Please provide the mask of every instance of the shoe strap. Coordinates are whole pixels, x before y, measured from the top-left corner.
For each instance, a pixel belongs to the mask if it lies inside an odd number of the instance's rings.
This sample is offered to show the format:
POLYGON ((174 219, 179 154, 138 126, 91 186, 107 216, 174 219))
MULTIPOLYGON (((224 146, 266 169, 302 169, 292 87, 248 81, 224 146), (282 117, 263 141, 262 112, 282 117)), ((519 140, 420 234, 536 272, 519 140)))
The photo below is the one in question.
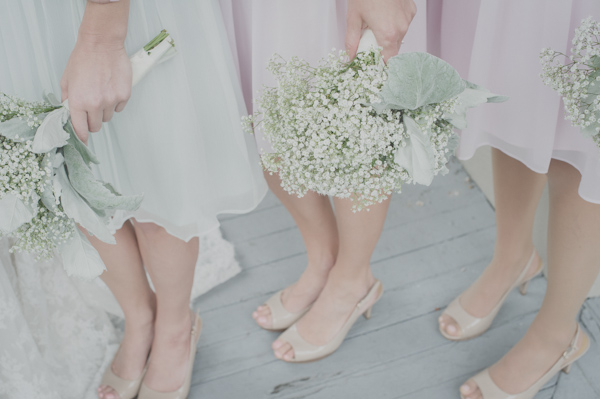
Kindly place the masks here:
MULTIPOLYGON (((356 307, 357 311, 362 312, 366 310, 365 307, 368 302, 370 302, 375 295, 381 297, 381 296, 383 292, 383 287, 380 281, 378 280, 377 279, 365 297, 359 301, 356 307)), ((379 299, 378 297, 376 301, 379 299)))
POLYGON ((511 398, 514 396, 507 393, 500 389, 492 379, 489 373, 489 369, 485 369, 474 377, 472 379, 477 385, 484 399, 500 399, 511 398))
POLYGON ((271 315, 271 324, 273 329, 284 328, 288 326, 306 312, 308 308, 296 313, 292 313, 285 308, 281 300, 283 290, 279 291, 266 301, 265 304, 269 307, 271 315))
POLYGON ((460 304, 460 295, 450 303, 444 311, 444 314, 453 318, 461 330, 461 335, 456 337, 458 338, 466 335, 471 328, 482 320, 482 318, 478 318, 468 313, 460 304))
POLYGON ((577 343, 579 340, 581 333, 581 328, 579 324, 578 323, 577 328, 574 337, 569 346, 565 351, 562 356, 566 362, 567 361, 568 361, 570 357, 580 349, 577 343))
POLYGON ((519 276, 515 283, 511 289, 516 287, 517 286, 518 286, 524 282, 525 277, 530 270, 536 257, 536 251, 535 248, 527 264, 519 276))

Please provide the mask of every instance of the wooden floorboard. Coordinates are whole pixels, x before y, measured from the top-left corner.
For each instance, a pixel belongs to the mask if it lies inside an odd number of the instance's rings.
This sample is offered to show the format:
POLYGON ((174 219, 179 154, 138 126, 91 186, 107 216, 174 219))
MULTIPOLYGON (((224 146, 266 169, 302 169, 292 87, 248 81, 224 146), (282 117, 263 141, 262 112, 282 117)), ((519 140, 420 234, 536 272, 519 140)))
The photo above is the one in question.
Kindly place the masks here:
MULTIPOLYGON (((306 264, 306 255, 299 232, 285 209, 271 193, 256 210, 248 215, 232 215, 221 218, 224 236, 236 245, 237 257, 244 270, 240 275, 203 296, 195 304, 203 316, 204 327, 194 371, 191 399, 262 399, 337 399, 370 398, 385 399, 431 399, 458 398, 457 389, 467 378, 500 358, 523 335, 541 303, 546 285, 544 278, 534 279, 527 296, 512 293, 488 332, 477 339, 462 343, 448 342, 437 332, 437 319, 443 308, 475 279, 490 260, 495 237, 494 212, 479 189, 472 183, 458 163, 453 162, 449 175, 437 178, 431 187, 405 186, 402 193, 393 197, 383 233, 372 259, 374 274, 383 282, 385 294, 375 308, 371 320, 360 320, 351 330, 342 347, 333 355, 318 362, 306 364, 286 364, 274 358, 269 345, 279 334, 262 331, 250 317, 251 312, 274 293, 297 279, 306 264)), ((578 362, 570 374, 553 379, 535 399, 600 399, 600 299, 586 301, 580 320, 594 341, 590 353, 578 362)))

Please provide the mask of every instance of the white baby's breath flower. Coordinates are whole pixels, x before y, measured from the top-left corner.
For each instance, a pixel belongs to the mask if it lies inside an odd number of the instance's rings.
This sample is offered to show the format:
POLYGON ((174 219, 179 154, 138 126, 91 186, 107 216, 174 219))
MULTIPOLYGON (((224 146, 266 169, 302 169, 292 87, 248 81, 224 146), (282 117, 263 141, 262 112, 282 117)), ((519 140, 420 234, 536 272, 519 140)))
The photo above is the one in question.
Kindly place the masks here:
POLYGON ((541 75, 544 83, 556 91, 562 96, 565 109, 566 119, 571 121, 573 125, 581 128, 587 134, 591 135, 594 141, 600 146, 600 97, 600 86, 596 83, 600 81, 600 24, 590 17, 583 20, 581 24, 577 29, 572 43, 571 56, 566 55, 548 48, 543 49, 540 54, 540 58, 543 68, 541 75))
MULTIPOLYGON (((258 110, 252 117, 244 118, 243 124, 247 131, 261 130, 272 145, 274 152, 262 155, 262 165, 268 172, 279 174, 284 190, 300 197, 310 190, 321 194, 353 199, 355 212, 386 200, 393 191, 399 191, 403 182, 412 182, 412 176, 393 159, 399 147, 405 147, 408 136, 403 123, 404 111, 390 110, 377 112, 372 105, 380 102, 379 93, 387 78, 387 68, 383 62, 378 48, 360 54, 350 63, 345 52, 332 53, 316 67, 311 67, 307 62, 296 57, 286 61, 276 54, 267 66, 278 82, 278 87, 266 87, 257 102, 258 110)), ((451 113, 457 101, 452 100, 420 108, 414 111, 406 111, 422 128, 431 131, 431 146, 435 152, 436 173, 444 170, 448 159, 447 146, 454 133, 451 124, 442 118, 444 114, 451 113)))

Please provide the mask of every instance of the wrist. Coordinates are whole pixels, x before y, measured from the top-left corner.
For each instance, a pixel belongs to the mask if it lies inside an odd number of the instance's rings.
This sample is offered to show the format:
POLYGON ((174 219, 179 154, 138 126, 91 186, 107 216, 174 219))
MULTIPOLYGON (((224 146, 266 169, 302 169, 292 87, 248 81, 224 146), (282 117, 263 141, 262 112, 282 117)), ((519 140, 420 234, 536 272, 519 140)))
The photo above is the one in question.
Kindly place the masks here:
POLYGON ((126 34, 120 34, 117 32, 94 32, 82 28, 80 28, 77 40, 77 44, 85 46, 85 48, 92 50, 119 50, 124 48, 124 42, 126 34))

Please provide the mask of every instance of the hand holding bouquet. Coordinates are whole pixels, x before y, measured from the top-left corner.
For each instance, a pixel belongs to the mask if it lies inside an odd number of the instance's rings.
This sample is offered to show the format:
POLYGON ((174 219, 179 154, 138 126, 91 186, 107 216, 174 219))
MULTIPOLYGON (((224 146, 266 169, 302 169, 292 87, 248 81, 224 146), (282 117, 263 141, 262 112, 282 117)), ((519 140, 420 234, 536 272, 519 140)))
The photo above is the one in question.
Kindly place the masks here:
POLYGON ((357 57, 349 62, 345 53, 331 54, 317 68, 296 57, 287 62, 276 56, 270 61, 269 68, 279 83, 278 87, 266 88, 258 102, 259 111, 245 120, 247 130, 262 129, 275 152, 262 155, 263 168, 270 172, 279 174, 284 190, 302 197, 309 189, 321 194, 354 199, 354 209, 359 210, 384 200, 405 181, 429 185, 436 174, 447 172, 448 155, 456 148, 457 138, 453 128, 466 128, 466 110, 486 102, 500 102, 506 99, 462 79, 450 65, 438 58, 425 53, 408 53, 392 57, 386 65, 371 31, 367 30, 361 41, 357 57))
MULTIPOLYGON (((107 243, 116 243, 107 226, 113 210, 135 210, 140 206, 142 195, 122 196, 108 184, 96 180, 89 166, 98 162, 94 154, 77 137, 69 117, 68 100, 60 104, 54 96, 48 95, 45 102, 27 102, 0 92, 0 208, 0 238, 8 236, 17 239, 11 250, 37 253, 37 259, 51 258, 57 248, 62 256, 67 274, 89 279, 102 273, 104 266, 98 254, 77 227, 85 228, 90 234, 107 243)), ((172 40, 164 30, 160 35, 131 57, 134 85, 144 76, 152 66, 169 58, 175 53, 172 40)))

